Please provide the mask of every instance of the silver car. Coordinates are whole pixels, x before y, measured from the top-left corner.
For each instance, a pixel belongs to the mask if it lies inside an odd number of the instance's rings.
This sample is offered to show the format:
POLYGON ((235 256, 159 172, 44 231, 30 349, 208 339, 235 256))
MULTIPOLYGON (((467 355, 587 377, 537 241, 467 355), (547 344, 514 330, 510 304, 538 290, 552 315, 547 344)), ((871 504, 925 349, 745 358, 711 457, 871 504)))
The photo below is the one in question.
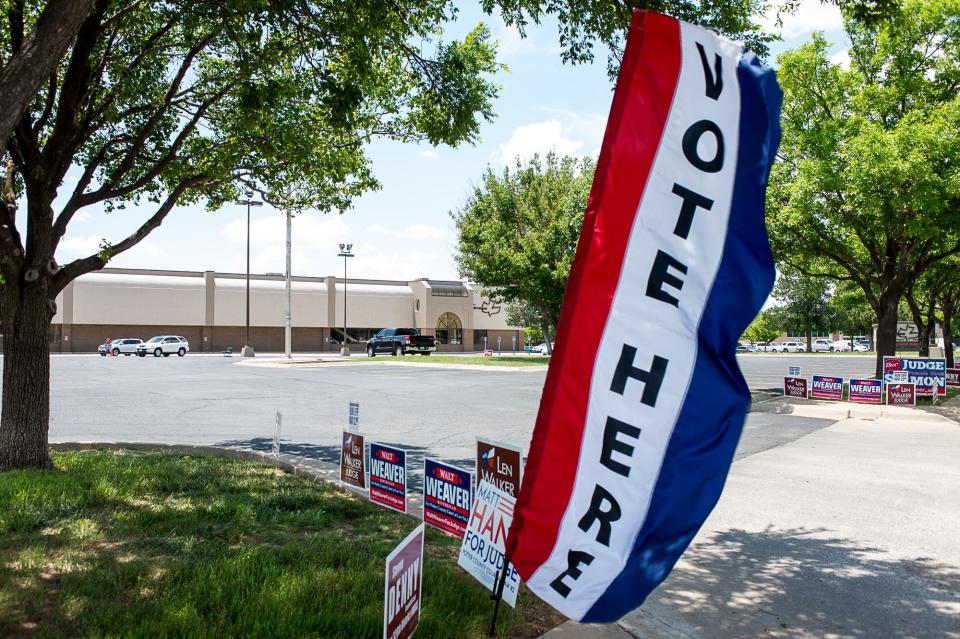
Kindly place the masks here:
POLYGON ((128 356, 136 354, 137 346, 143 343, 141 339, 137 338, 118 338, 112 340, 108 343, 101 344, 98 348, 98 353, 102 356, 106 356, 110 354, 117 357, 121 354, 128 356))

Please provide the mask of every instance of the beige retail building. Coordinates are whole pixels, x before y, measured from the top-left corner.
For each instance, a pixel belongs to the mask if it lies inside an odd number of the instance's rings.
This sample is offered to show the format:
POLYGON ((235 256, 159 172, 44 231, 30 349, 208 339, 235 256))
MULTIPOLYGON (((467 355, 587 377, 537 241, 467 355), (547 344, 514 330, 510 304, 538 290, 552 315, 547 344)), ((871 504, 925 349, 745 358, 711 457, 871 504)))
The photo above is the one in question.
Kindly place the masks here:
MULTIPOLYGON (((138 337, 145 340, 160 333, 186 336, 193 351, 218 352, 231 347, 237 351, 243 346, 245 329, 245 278, 243 274, 107 268, 81 277, 67 286, 57 299, 58 311, 51 328, 51 347, 54 352, 92 352, 108 338, 138 337)), ((344 279, 332 277, 294 277, 292 281, 292 350, 302 352, 339 352, 344 320, 344 287, 347 295, 347 337, 352 350, 363 351, 365 341, 383 327, 414 327, 437 338, 439 352, 466 352, 483 350, 485 336, 489 348, 507 351, 525 347, 521 328, 507 325, 505 306, 481 295, 477 287, 466 282, 423 279, 412 281, 344 279)), ((278 275, 251 275, 251 343, 258 352, 282 352, 284 348, 285 302, 285 277, 278 275)))

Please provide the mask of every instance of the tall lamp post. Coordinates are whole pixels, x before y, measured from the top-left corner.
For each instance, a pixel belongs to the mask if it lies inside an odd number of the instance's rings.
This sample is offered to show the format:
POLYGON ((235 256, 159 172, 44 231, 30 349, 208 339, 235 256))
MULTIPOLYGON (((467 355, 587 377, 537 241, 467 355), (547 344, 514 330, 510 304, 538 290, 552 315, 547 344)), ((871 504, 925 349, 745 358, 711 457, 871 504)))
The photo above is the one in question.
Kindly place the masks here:
POLYGON ((343 315, 343 335, 341 353, 342 356, 350 356, 347 334, 347 258, 354 257, 352 251, 352 244, 339 243, 340 250, 338 257, 344 257, 344 292, 343 315))
POLYGON ((245 344, 242 351, 243 357, 254 357, 255 353, 250 341, 250 248, 251 206, 262 206, 263 202, 254 200, 254 192, 251 188, 247 188, 244 193, 245 199, 235 202, 240 205, 246 205, 247 209, 247 226, 246 249, 246 303, 245 326, 245 344))

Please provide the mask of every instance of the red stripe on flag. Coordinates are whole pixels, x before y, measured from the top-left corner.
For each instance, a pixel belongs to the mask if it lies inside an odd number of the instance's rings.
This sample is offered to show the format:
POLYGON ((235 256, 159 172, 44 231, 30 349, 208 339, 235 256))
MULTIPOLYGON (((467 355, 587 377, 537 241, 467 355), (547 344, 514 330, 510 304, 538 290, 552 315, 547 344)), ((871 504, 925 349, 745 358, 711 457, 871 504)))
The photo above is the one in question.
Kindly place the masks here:
MULTIPOLYGON (((676 20, 663 15, 638 11, 634 13, 624 58, 585 215, 581 235, 566 291, 556 338, 557 345, 547 376, 519 497, 508 541, 508 555, 525 581, 551 554, 574 486, 581 447, 594 363, 618 283, 631 228, 660 142, 678 80, 681 61, 679 24, 676 20)), ((600 379, 597 384, 608 384, 610 380, 600 379)))

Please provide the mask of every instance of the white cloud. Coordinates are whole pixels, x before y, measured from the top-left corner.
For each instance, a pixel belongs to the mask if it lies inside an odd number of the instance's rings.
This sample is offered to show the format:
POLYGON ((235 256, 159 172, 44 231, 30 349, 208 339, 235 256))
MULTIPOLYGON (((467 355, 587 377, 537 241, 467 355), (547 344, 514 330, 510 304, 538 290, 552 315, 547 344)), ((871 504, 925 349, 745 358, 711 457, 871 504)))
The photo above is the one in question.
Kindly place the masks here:
MULTIPOLYGON (((57 253, 57 259, 61 264, 71 260, 85 257, 98 253, 103 241, 102 236, 90 235, 69 237, 59 243, 57 253)), ((141 258, 161 258, 167 255, 166 251, 155 243, 148 240, 143 240, 127 251, 119 255, 117 259, 126 259, 130 257, 141 258)), ((110 266, 114 265, 112 260, 110 266)))
POLYGON ((830 58, 830 62, 839 66, 844 69, 849 69, 850 63, 850 59, 849 48, 845 48, 833 54, 830 58))
POLYGON ((499 155, 496 159, 502 164, 512 166, 518 158, 523 163, 527 162, 536 154, 544 155, 551 150, 560 155, 578 154, 584 145, 583 139, 574 139, 570 127, 566 127, 558 120, 550 120, 520 126, 515 129, 507 143, 499 145, 499 155))
POLYGON ((437 151, 431 148, 425 149, 418 149, 418 155, 427 159, 432 160, 439 160, 439 155, 437 151))
POLYGON ((522 36, 517 28, 512 26, 508 26, 500 22, 495 28, 494 36, 497 41, 498 54, 502 57, 507 57, 519 54, 531 53, 536 50, 536 46, 533 40, 531 31, 536 28, 534 24, 526 28, 527 37, 522 36))
MULTIPOLYGON (((293 271, 298 273, 315 272, 319 263, 327 263, 327 259, 317 260, 314 256, 329 257, 337 252, 339 243, 349 241, 350 228, 339 215, 305 214, 292 218, 292 253, 293 271)), ((283 215, 277 214, 251 219, 251 272, 285 272, 285 244, 286 238, 285 219, 283 215)), ((231 267, 240 273, 245 270, 246 218, 239 218, 226 224, 220 233, 226 241, 237 248, 231 267)))
POLYGON ((819 0, 803 0, 792 14, 783 14, 783 26, 778 29, 775 25, 776 12, 783 4, 779 2, 774 2, 766 15, 760 19, 761 26, 770 31, 779 31, 785 40, 804 38, 814 31, 831 32, 842 28, 843 24, 841 12, 836 5, 823 3, 819 0))
POLYGON ((379 252, 359 253, 355 259, 350 261, 350 269, 351 277, 359 277, 371 279, 412 280, 421 277, 443 277, 447 273, 454 273, 455 269, 450 258, 444 259, 438 252, 416 251, 402 251, 395 253, 379 252))
POLYGON ((71 222, 82 223, 89 221, 93 219, 93 215, 88 209, 82 209, 73 215, 71 222))
POLYGON ((443 237, 446 233, 444 229, 437 227, 418 223, 400 226, 393 228, 378 223, 366 226, 365 230, 366 233, 382 234, 396 237, 416 239, 426 239, 443 237))

